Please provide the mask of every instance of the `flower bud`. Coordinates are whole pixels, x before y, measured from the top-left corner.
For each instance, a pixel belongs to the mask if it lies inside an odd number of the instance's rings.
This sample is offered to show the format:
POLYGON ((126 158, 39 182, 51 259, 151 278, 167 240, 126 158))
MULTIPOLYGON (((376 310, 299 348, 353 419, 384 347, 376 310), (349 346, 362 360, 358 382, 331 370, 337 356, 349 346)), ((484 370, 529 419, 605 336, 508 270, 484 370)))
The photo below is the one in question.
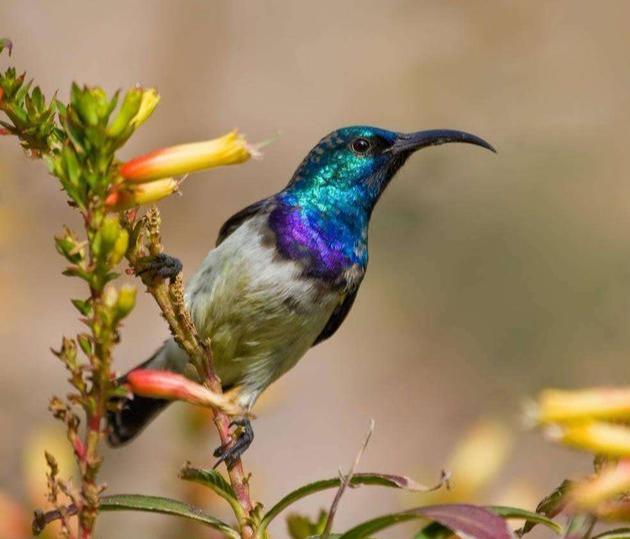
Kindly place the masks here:
POLYGON ((122 229, 112 248, 109 255, 109 261, 113 266, 117 265, 121 261, 125 254, 127 250, 129 242, 129 235, 127 231, 122 229))
POLYGON ((126 317, 134 308, 136 299, 136 287, 129 285, 125 285, 120 288, 115 309, 115 315, 116 319, 120 320, 126 317))
POLYGON ((117 304, 118 298, 118 290, 113 286, 108 286, 105 290, 103 294, 103 303, 108 309, 113 310, 117 304))
POLYGON ((121 211, 145 204, 156 202, 176 192, 180 182, 172 178, 164 178, 159 180, 138 184, 133 184, 125 183, 113 189, 106 198, 105 203, 108 210, 113 211, 121 211))
POLYGON ((158 92, 152 88, 143 91, 139 110, 135 116, 131 121, 132 126, 137 129, 141 125, 149 118, 159 103, 160 99, 158 92))
POLYGON ((133 88, 126 93, 124 99, 116 116, 107 128, 107 134, 111 137, 117 137, 128 131, 128 129, 139 112, 143 97, 143 90, 140 88, 133 88))
POLYGON ((229 415, 239 415, 243 412, 241 408, 224 395, 215 393, 206 387, 194 382, 183 376, 172 372, 144 369, 138 369, 130 372, 127 376, 127 382, 132 392, 142 396, 172 400, 181 400, 197 405, 220 409, 229 415))
POLYGON ((106 253, 110 251, 118 239, 122 231, 122 228, 116 216, 108 216, 104 218, 99 230, 101 245, 102 250, 106 253))
POLYGON ((256 155, 256 150, 248 145, 244 137, 235 130, 222 137, 204 142, 185 144, 157 150, 126 162, 120 168, 120 174, 128 181, 145 182, 167 177, 183 175, 208 168, 241 163, 256 155))

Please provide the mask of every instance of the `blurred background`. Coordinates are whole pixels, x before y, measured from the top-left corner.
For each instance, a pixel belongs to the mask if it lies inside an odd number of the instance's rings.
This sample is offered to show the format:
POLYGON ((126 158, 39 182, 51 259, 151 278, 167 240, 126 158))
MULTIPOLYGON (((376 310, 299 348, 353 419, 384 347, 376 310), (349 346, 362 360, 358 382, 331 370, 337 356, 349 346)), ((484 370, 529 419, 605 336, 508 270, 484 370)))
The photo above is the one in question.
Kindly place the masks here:
MULTIPOLYGON (((181 258, 188 276, 213 244, 220 224, 236 210, 283 187, 304 155, 324 135, 339 126, 361 123, 405 131, 429 128, 459 128, 483 136, 498 148, 497 156, 470 146, 452 145, 419 151, 395 179, 375 212, 370 232, 370 267, 352 313, 335 338, 315 348, 262 398, 257 408, 256 439, 246 459, 254 494, 268 506, 291 488, 350 466, 372 416, 377 429, 360 469, 404 473, 431 485, 445 466, 456 468, 453 496, 470 501, 519 504, 530 508, 565 477, 587 473, 590 459, 553 447, 522 427, 521 404, 541 388, 620 383, 625 379, 630 348, 630 201, 628 123, 630 119, 628 2, 591 2, 455 0, 321 1, 314 2, 223 0, 71 2, 0 1, 0 34, 15 41, 12 63, 35 78, 49 96, 57 89, 65 100, 71 81, 103 85, 109 92, 138 83, 159 88, 163 102, 121 157, 177 143, 213 137, 237 127, 255 141, 281 133, 260 161, 195 175, 183 186, 183 195, 161 203, 166 251, 181 258)), ((65 373, 48 349, 81 329, 68 298, 82 293, 79 283, 59 275, 64 265, 51 240, 64 224, 80 225, 41 163, 27 160, 13 139, 0 139, 0 332, 3 348, 0 401, 0 502, 9 507, 40 505, 44 447, 55 447, 62 432, 45 411, 51 394, 66 392, 65 373)), ((192 499, 200 495, 175 479, 184 460, 206 466, 217 441, 198 412, 175 405, 133 444, 117 451, 106 450, 102 475, 111 493, 136 491, 192 499)), ((149 295, 140 294, 138 307, 126 324, 115 359, 121 372, 149 356, 168 333, 149 295)), ((103 538, 204 536, 205 531, 156 515, 103 514, 98 535, 103 538)), ((343 500, 336 523, 339 530, 368 516, 424 500, 371 489, 352 490, 343 500)), ((312 515, 332 501, 330 493, 308 499, 298 507, 312 515)), ((211 499, 200 501, 220 515, 225 509, 211 499)), ((274 536, 286 536, 280 520, 274 536)))

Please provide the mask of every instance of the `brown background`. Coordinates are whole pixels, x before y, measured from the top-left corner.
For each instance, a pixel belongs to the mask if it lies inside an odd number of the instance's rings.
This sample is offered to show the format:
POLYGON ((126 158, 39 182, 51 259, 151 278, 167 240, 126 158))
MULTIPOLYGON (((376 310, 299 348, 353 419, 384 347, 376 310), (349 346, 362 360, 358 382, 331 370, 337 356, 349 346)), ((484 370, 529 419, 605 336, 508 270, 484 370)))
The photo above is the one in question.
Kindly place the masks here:
MULTIPOLYGON (((219 225, 236 210, 283 187, 300 160, 318 139, 338 126, 361 123, 401 130, 444 127, 465 129, 482 136, 499 148, 498 156, 464 145, 427 149, 413 158, 392 184, 375 213, 370 233, 371 265, 352 314, 334 339, 316 348, 262 400, 256 425, 257 438, 247 458, 255 493, 268 506, 283 493, 305 481, 331 475, 351 461, 371 416, 377 429, 361 468, 406 473, 431 483, 466 430, 480 418, 499 418, 514 430, 515 446, 507 464, 480 500, 502 501, 506 491, 519 493, 516 500, 529 505, 568 474, 588 471, 588 459, 548 445, 537 433, 523 431, 519 406, 543 387, 618 383, 624 379, 630 343, 628 324, 630 285, 630 248, 628 123, 630 119, 628 2, 400 0, 392 1, 174 1, 45 2, 0 2, 0 33, 15 40, 13 63, 29 72, 49 95, 57 88, 64 99, 71 81, 101 84, 109 91, 139 83, 159 88, 163 104, 120 157, 175 143, 213 137, 237 126, 254 141, 282 133, 260 162, 196 175, 186 182, 182 195, 161 203, 167 251, 182 258, 188 276, 213 243, 219 225)), ((0 139, 0 333, 3 353, 0 380, 0 489, 29 507, 23 451, 51 420, 45 410, 49 395, 65 391, 65 374, 47 349, 80 329, 68 297, 81 294, 81 285, 60 275, 63 265, 50 240, 64 222, 79 225, 41 163, 26 160, 12 139, 0 139)), ((165 415, 133 445, 117 452, 107 451, 102 475, 112 492, 137 491, 186 497, 174 476, 186 458, 203 465, 217 440, 183 432, 190 419, 180 408, 165 415)), ((166 329, 148 295, 140 294, 138 307, 127 323, 115 358, 121 371, 148 356, 166 335, 166 329)), ((171 520, 151 515, 112 514, 102 517, 100 537, 181 537, 183 533, 171 520)), ((400 508, 406 501, 395 493, 366 490, 349 492, 338 515, 338 529, 376 512, 400 508)), ((300 505, 310 514, 331 500, 324 494, 300 505)))

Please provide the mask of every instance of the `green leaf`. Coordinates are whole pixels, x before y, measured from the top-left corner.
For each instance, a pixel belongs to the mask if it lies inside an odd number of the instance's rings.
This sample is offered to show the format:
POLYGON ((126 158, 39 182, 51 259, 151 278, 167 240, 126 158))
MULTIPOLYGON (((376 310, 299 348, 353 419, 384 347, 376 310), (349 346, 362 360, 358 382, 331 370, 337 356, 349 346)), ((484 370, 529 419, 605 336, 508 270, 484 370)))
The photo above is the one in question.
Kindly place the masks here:
POLYGON ((232 487, 217 470, 204 470, 193 468, 188 462, 181 470, 179 476, 182 480, 190 481, 201 484, 211 489, 217 494, 226 500, 232 508, 238 519, 245 516, 242 508, 232 487))
POLYGON ((84 269, 76 265, 68 267, 61 273, 65 276, 78 277, 88 282, 92 281, 92 277, 90 273, 84 269))
POLYGON ((424 527, 415 534, 414 539, 446 539, 454 534, 450 529, 437 522, 432 522, 424 527))
POLYGON ((503 519, 482 507, 465 504, 447 504, 421 507, 401 512, 381 516, 358 525, 342 534, 339 539, 363 539, 379 531, 400 523, 416 519, 425 519, 437 522, 457 534, 461 534, 479 539, 511 539, 512 535, 503 519))
POLYGON ((230 538, 236 539, 240 539, 240 535, 237 531, 218 519, 207 514, 199 509, 180 501, 162 497, 131 494, 133 495, 117 495, 105 496, 100 499, 100 511, 138 511, 151 512, 183 517, 200 523, 220 531, 230 538))
POLYGON ((85 356, 89 358, 92 353, 92 343, 90 335, 85 333, 77 334, 77 341, 79 345, 85 356))
POLYGON ((289 536, 293 539, 306 539, 319 536, 324 532, 328 518, 328 511, 322 509, 319 514, 317 520, 313 521, 307 516, 299 514, 290 514, 287 518, 287 528, 289 536))
POLYGON ((519 508, 504 506, 488 506, 487 509, 499 516, 505 519, 522 519, 529 522, 546 526, 557 534, 562 534, 562 527, 558 524, 544 515, 519 508))
POLYGON ((630 528, 616 528, 618 529, 608 530, 593 537, 592 539, 630 539, 630 528))
MULTIPOLYGON (((536 512, 547 517, 553 517, 560 513, 564 509, 565 503, 565 496, 567 492, 572 485, 572 482, 568 480, 564 480, 558 487, 541 501, 536 508, 536 512)), ((530 519, 521 529, 517 531, 517 534, 521 536, 526 534, 538 524, 530 519)))
POLYGON ((581 539, 589 537, 595 524, 596 520, 594 516, 586 514, 575 514, 569 519, 564 536, 565 539, 581 539))
POLYGON ((80 313, 84 316, 89 316, 92 310, 91 299, 82 300, 80 299, 72 299, 71 302, 80 313))
MULTIPOLYGON (((443 481, 432 487, 427 487, 418 483, 408 477, 388 474, 372 473, 359 473, 354 474, 350 482, 350 486, 353 487, 364 485, 370 485, 404 489, 419 492, 428 492, 437 489, 442 485, 443 481)), ((341 483, 341 479, 338 477, 329 479, 317 481, 303 486, 289 493, 278 502, 266 513, 261 522, 260 529, 264 530, 274 518, 275 518, 285 509, 297 501, 312 494, 325 490, 339 487, 341 483)))

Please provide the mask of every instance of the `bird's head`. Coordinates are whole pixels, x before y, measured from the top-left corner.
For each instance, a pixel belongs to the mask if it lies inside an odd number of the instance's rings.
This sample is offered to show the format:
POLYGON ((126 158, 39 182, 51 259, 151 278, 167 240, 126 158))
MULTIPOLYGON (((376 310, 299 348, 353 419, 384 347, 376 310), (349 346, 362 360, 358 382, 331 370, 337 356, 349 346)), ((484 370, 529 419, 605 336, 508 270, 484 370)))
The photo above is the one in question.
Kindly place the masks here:
POLYGON ((339 129, 331 133, 320 141, 307 155, 295 173, 288 187, 293 192, 309 192, 316 199, 319 192, 330 205, 331 197, 337 199, 340 203, 357 204, 366 204, 370 210, 390 181, 411 154, 422 148, 430 146, 454 142, 473 144, 495 151, 489 143, 474 135, 457 130, 429 130, 412 133, 400 133, 369 126, 353 126, 339 129))

